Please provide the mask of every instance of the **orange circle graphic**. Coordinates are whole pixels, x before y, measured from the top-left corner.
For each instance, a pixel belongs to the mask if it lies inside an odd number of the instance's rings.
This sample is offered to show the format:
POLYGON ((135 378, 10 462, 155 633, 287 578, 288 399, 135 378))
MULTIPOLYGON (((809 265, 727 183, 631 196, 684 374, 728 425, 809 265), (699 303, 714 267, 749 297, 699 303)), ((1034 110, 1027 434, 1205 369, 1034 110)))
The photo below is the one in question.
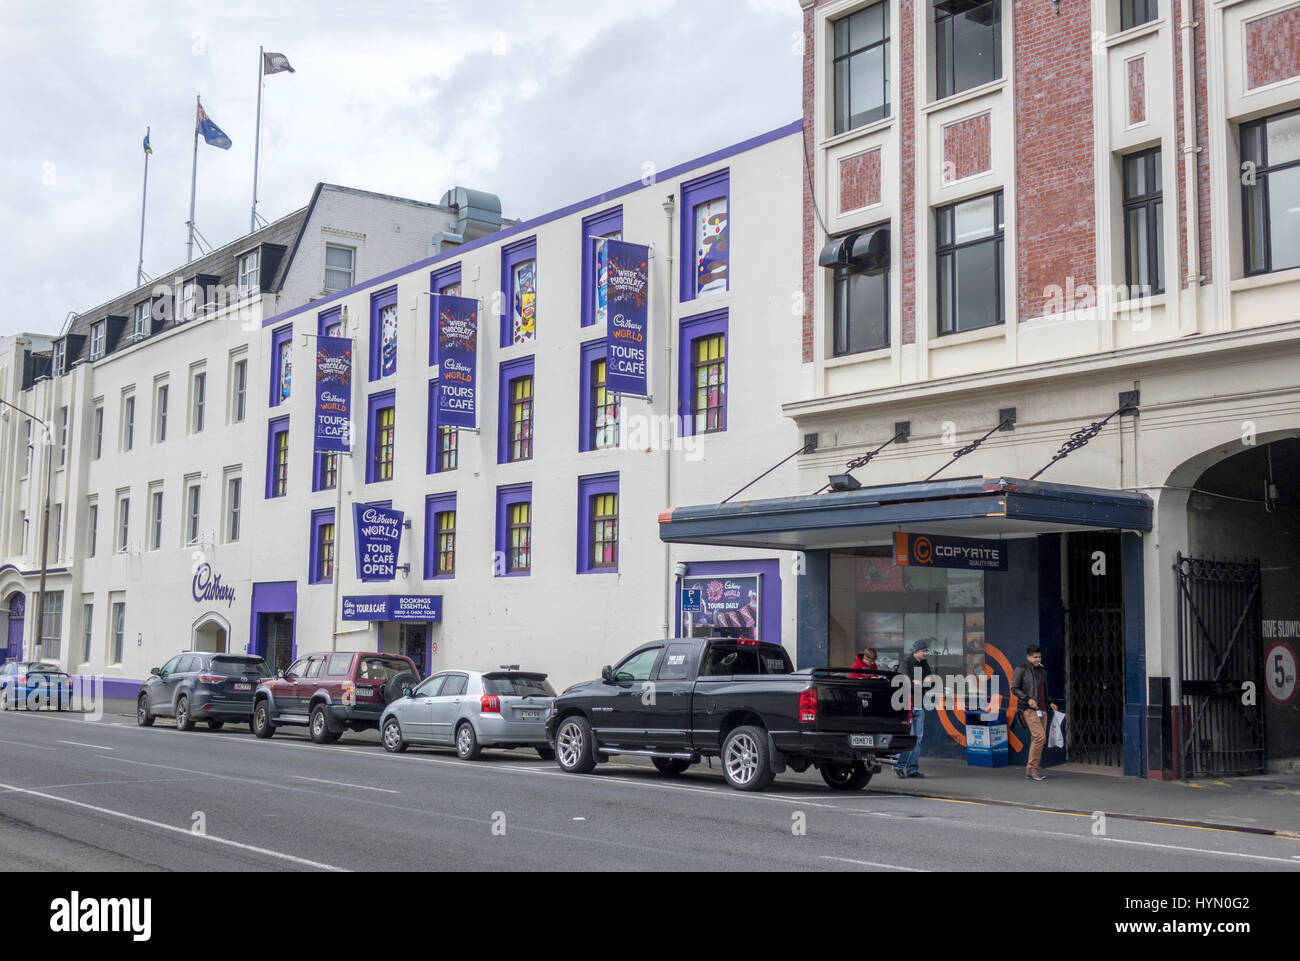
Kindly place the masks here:
POLYGON ((913 555, 917 562, 924 564, 930 564, 933 559, 933 546, 928 537, 920 536, 914 540, 912 547, 913 555))

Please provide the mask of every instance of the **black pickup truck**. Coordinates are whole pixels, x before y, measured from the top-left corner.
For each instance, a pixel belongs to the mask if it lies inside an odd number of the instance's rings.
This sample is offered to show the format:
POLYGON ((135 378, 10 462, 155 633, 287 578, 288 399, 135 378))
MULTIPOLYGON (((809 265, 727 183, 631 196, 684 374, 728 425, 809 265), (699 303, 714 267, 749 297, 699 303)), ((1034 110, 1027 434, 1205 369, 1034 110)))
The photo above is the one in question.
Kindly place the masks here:
POLYGON ((893 688, 888 673, 820 668, 795 674, 788 654, 780 645, 745 639, 687 639, 656 640, 638 647, 614 667, 604 667, 601 679, 581 683, 564 691, 554 702, 545 728, 562 770, 585 774, 613 754, 647 755, 662 774, 675 776, 705 757, 720 757, 727 782, 738 790, 761 791, 786 768, 801 772, 815 765, 828 785, 837 790, 861 790, 879 767, 877 756, 912 749, 908 711, 892 707, 893 688))

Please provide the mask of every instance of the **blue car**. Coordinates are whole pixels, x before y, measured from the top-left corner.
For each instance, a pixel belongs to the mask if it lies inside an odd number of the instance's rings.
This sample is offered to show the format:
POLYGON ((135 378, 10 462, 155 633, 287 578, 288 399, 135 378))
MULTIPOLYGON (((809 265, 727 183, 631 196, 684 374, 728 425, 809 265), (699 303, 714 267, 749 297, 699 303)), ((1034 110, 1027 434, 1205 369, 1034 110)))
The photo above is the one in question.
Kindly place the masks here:
POLYGON ((70 676, 56 664, 47 662, 17 661, 0 666, 0 709, 47 710, 62 710, 72 704, 72 684, 70 676))

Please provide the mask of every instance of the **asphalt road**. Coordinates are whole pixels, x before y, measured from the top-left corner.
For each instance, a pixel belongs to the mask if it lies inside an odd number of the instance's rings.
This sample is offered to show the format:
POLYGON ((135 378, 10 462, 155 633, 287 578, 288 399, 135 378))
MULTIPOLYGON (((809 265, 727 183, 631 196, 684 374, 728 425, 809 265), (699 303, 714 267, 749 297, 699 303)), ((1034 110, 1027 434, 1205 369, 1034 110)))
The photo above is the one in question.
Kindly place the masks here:
POLYGON ((461 762, 450 752, 413 748, 402 756, 385 753, 374 735, 347 735, 333 746, 314 745, 302 729, 280 729, 271 741, 256 740, 244 726, 179 733, 164 719, 151 729, 138 728, 131 717, 109 714, 98 722, 65 715, 0 712, 0 862, 7 870, 259 870, 574 870, 1023 871, 1031 869, 1089 871, 1300 871, 1300 843, 1280 838, 1111 819, 1097 837, 1092 818, 922 797, 830 792, 814 777, 780 776, 768 792, 748 795, 727 788, 718 769, 701 766, 670 780, 640 762, 605 763, 589 776, 567 775, 530 752, 487 752, 480 762, 461 762))

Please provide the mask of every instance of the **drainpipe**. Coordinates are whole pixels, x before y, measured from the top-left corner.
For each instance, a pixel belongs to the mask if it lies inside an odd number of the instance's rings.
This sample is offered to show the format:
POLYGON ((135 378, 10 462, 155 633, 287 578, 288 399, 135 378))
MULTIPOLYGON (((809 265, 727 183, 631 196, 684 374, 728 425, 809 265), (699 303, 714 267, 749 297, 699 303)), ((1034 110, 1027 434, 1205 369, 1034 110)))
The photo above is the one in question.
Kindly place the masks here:
MULTIPOLYGON (((665 307, 666 315, 666 335, 664 339, 664 367, 665 373, 664 402, 670 434, 673 414, 673 367, 672 362, 674 283, 674 215, 676 206, 675 195, 670 193, 662 205, 666 219, 666 268, 667 278, 665 307)), ((672 507, 672 443, 667 443, 664 455, 664 482, 668 508, 672 507)), ((673 609, 671 591, 665 591, 662 636, 669 637, 673 609)), ((670 544, 663 542, 663 570, 667 576, 671 559, 670 544)))
POLYGON ((1195 31, 1199 24, 1193 19, 1192 0, 1182 0, 1182 21, 1180 25, 1182 36, 1183 135, 1184 191, 1186 234, 1186 251, 1189 316, 1189 324, 1179 324, 1188 333, 1196 333, 1199 329, 1198 313, 1199 299, 1199 287, 1201 280, 1199 241, 1199 173, 1198 156, 1201 148, 1197 145, 1194 44, 1195 31))

